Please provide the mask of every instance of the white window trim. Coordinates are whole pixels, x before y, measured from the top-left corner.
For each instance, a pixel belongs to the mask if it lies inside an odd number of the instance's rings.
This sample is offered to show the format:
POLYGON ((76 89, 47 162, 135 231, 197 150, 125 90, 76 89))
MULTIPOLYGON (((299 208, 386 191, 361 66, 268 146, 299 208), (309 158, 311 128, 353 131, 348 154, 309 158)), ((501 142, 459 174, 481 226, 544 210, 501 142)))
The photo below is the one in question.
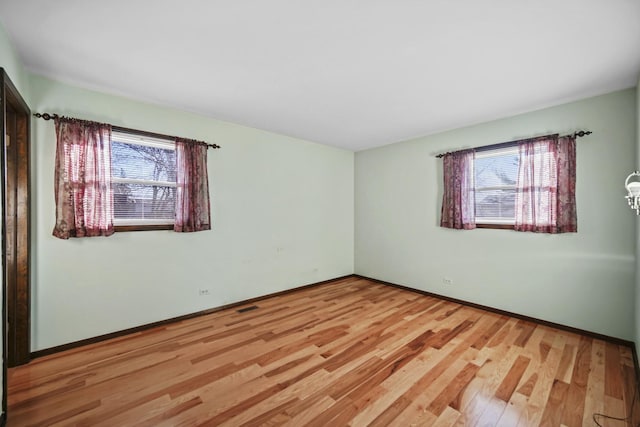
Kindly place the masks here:
MULTIPOLYGON (((112 142, 151 147, 175 151, 175 142, 171 140, 151 137, 118 131, 112 131, 112 142)), ((176 219, 158 219, 114 218, 113 222, 114 226, 137 226, 160 225, 173 225, 176 219)), ((175 188, 178 183, 165 181, 158 181, 139 179, 112 177, 112 184, 134 184, 152 186, 171 187, 175 188)))
POLYGON ((172 150, 175 150, 175 142, 171 140, 167 139, 163 139, 145 136, 126 133, 119 131, 112 131, 112 142, 120 142, 130 144, 153 147, 172 150))
POLYGON ((509 220, 502 218, 482 217, 476 218, 476 224, 507 225, 515 225, 515 219, 511 220, 509 220))
POLYGON ((149 180, 128 178, 112 177, 112 182, 116 183, 131 184, 146 185, 150 186, 171 187, 175 187, 178 185, 174 182, 149 180))
POLYGON ((114 226, 136 226, 159 225, 173 225, 176 221, 172 219, 122 219, 114 218, 113 222, 114 226))
MULTIPOLYGON (((498 157, 507 155, 518 154, 519 152, 519 147, 517 146, 508 147, 476 152, 474 156, 474 163, 473 167, 475 167, 475 159, 480 159, 494 157, 498 157)), ((513 219, 509 219, 493 217, 479 217, 474 215, 475 217, 475 222, 479 224, 500 225, 515 225, 515 216, 513 219)), ((516 189, 516 185, 493 186, 481 187, 476 187, 474 182, 474 192, 477 192, 491 190, 516 189)))
POLYGON ((519 149, 518 145, 513 147, 499 148, 488 150, 479 151, 475 152, 475 158, 482 158, 493 157, 511 154, 519 154, 519 149))

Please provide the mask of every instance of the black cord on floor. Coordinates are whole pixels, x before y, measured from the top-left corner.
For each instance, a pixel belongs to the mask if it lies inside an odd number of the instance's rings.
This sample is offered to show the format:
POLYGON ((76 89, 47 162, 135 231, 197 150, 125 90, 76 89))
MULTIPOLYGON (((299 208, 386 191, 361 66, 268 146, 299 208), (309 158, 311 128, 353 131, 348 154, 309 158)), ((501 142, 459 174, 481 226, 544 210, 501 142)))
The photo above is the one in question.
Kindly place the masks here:
MULTIPOLYGON (((634 392, 634 396, 631 402, 631 408, 629 416, 623 418, 621 417, 616 417, 600 413, 593 413, 592 419, 598 427, 604 427, 598 421, 595 417, 601 417, 607 419, 622 421, 626 421, 633 422, 633 416, 636 398, 638 397, 638 386, 637 383, 634 392)), ((640 422, 637 426, 640 427, 640 422)))
POLYGON ((596 417, 600 417, 608 419, 623 421, 627 421, 631 420, 631 416, 623 418, 615 417, 599 413, 594 413, 593 415, 593 419, 597 426, 602 427, 604 426, 597 421, 596 417))

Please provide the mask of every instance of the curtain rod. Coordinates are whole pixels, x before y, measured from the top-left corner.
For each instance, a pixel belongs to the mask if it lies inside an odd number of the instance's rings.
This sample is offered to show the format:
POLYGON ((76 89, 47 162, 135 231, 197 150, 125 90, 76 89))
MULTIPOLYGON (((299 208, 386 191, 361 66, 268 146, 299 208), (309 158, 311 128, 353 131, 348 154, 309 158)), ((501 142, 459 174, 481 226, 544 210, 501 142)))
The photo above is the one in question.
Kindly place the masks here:
MULTIPOLYGON (((478 147, 474 149, 477 151, 483 151, 502 148, 510 146, 522 141, 533 139, 542 138, 553 135, 554 134, 549 134, 551 135, 539 136, 540 137, 527 138, 505 142, 489 145, 478 147)), ((572 136, 576 138, 586 136, 591 134, 594 132, 588 131, 580 130, 566 136, 572 136)), ((441 158, 445 155, 456 151, 447 152, 438 154, 434 157, 441 158)))
MULTIPOLYGON (((201 144, 205 145, 209 148, 218 149, 222 147, 217 144, 210 144, 206 142, 193 139, 179 137, 157 133, 147 131, 143 131, 114 125, 110 125, 113 130, 124 132, 133 133, 139 135, 158 138, 163 139, 179 139, 193 143, 201 144)), ((65 118, 75 120, 86 121, 86 120, 69 117, 59 116, 58 114, 42 113, 34 113, 33 116, 43 119, 47 121, 52 119, 65 118)))

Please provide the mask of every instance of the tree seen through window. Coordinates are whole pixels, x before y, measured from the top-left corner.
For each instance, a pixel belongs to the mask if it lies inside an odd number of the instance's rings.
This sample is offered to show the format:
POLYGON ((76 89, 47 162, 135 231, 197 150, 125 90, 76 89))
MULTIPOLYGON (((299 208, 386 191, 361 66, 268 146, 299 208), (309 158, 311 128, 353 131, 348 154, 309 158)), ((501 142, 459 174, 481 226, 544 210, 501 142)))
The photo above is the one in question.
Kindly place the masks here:
POLYGON ((127 141, 119 141, 116 135, 112 141, 112 173, 114 189, 114 215, 116 223, 124 225, 131 223, 173 224, 175 213, 176 187, 176 154, 173 145, 170 141, 164 146, 157 144, 138 144, 127 141))

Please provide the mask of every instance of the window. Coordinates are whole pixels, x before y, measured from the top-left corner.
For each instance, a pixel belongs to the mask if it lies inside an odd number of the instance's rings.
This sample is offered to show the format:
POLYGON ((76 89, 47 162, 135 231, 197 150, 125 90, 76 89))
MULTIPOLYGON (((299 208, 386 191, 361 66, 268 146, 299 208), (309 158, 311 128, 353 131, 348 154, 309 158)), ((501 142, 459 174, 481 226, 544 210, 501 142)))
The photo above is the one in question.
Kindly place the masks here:
POLYGON ((176 187, 176 157, 175 142, 171 140, 148 137, 120 131, 113 131, 111 140, 112 174, 112 183, 114 191, 114 226, 131 229, 160 228, 172 229, 175 219, 176 187))
POLYGON ((577 223, 575 194, 576 172, 576 153, 575 144, 576 134, 560 137, 556 134, 489 146, 443 153, 443 196, 440 227, 469 230, 477 227, 488 228, 506 228, 515 230, 554 234, 558 233, 577 232, 577 223))
POLYGON ((518 146, 499 149, 476 152, 473 163, 475 199, 475 224, 513 225, 515 221, 515 211, 516 189, 519 161, 518 146))
POLYGON ((156 230, 161 229, 179 232, 197 232, 211 229, 210 203, 207 164, 207 149, 221 146, 196 140, 150 133, 112 126, 108 124, 44 113, 44 120, 54 119, 56 128, 55 198, 56 206, 56 221, 52 235, 61 239, 77 237, 109 236, 118 231, 156 230))

